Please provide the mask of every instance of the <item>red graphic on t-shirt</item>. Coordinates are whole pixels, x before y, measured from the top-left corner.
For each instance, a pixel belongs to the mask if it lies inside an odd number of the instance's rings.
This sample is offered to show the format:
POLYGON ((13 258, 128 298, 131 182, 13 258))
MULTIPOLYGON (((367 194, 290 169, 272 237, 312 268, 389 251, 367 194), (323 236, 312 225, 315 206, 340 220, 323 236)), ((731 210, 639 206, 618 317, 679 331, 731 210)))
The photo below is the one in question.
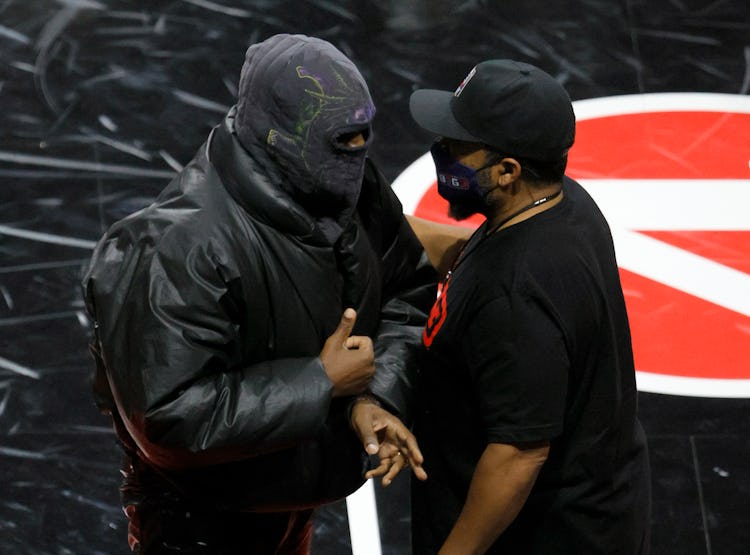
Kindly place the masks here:
MULTIPOLYGON (((750 397, 750 304, 747 300, 750 289, 750 229, 740 210, 750 196, 750 165, 747 138, 750 127, 750 103, 741 95, 682 94, 631 95, 577 102, 577 142, 571 150, 567 173, 590 191, 612 225, 633 338, 634 356, 641 389, 663 393, 725 397, 750 397)), ((455 223, 447 217, 447 203, 439 197, 435 187, 434 166, 426 164, 422 179, 412 171, 397 190, 408 194, 410 212, 433 221, 455 223), (415 188, 425 192, 416 202, 412 200, 415 188)), ((434 307, 431 326, 440 328, 443 307, 434 307)), ((459 224, 475 229, 483 219, 476 216, 459 224)), ((429 329, 424 337, 434 338, 437 330, 429 329)))
POLYGON ((427 322, 423 331, 423 342, 425 347, 429 348, 445 320, 447 315, 447 292, 450 279, 450 274, 443 283, 439 286, 437 299, 432 308, 427 322))

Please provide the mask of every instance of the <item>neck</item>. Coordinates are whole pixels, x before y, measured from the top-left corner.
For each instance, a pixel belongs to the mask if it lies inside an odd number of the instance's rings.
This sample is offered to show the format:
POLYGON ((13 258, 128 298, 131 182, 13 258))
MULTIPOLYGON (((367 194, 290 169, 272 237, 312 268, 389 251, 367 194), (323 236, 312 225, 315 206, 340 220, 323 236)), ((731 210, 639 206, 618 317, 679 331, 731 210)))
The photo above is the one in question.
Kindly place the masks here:
POLYGON ((539 213, 547 210, 557 204, 563 199, 561 184, 559 188, 542 191, 532 195, 529 204, 521 205, 517 203, 505 210, 502 210, 489 219, 487 235, 529 219, 539 213))

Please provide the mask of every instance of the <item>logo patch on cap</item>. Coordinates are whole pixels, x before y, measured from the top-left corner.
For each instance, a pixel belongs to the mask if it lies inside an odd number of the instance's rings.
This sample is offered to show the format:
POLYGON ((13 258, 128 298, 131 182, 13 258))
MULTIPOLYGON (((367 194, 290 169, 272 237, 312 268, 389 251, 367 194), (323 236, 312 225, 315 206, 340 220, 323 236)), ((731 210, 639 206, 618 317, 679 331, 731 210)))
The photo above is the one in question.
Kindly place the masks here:
POLYGON ((459 97, 465 87, 474 76, 476 73, 476 65, 464 79, 457 88, 454 93, 454 97, 459 97))

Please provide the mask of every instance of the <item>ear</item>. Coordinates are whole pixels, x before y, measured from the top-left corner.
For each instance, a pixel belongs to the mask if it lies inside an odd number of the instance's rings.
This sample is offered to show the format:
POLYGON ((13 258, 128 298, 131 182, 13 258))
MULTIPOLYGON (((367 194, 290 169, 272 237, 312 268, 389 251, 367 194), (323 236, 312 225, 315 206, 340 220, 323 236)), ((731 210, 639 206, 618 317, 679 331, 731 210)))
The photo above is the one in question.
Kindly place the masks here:
POLYGON ((499 167, 498 182, 499 186, 507 187, 516 181, 521 176, 521 164, 514 158, 507 157, 502 159, 498 166, 499 167))

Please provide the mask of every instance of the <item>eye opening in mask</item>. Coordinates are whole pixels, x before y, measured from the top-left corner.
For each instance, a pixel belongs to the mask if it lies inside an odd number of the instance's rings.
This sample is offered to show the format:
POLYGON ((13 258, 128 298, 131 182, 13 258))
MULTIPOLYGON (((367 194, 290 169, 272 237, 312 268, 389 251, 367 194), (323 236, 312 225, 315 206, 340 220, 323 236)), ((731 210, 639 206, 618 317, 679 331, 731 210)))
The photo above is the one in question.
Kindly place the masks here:
POLYGON ((372 140, 372 131, 369 125, 364 127, 360 125, 355 127, 339 130, 334 136, 332 141, 335 149, 343 151, 358 151, 366 148, 372 140))

